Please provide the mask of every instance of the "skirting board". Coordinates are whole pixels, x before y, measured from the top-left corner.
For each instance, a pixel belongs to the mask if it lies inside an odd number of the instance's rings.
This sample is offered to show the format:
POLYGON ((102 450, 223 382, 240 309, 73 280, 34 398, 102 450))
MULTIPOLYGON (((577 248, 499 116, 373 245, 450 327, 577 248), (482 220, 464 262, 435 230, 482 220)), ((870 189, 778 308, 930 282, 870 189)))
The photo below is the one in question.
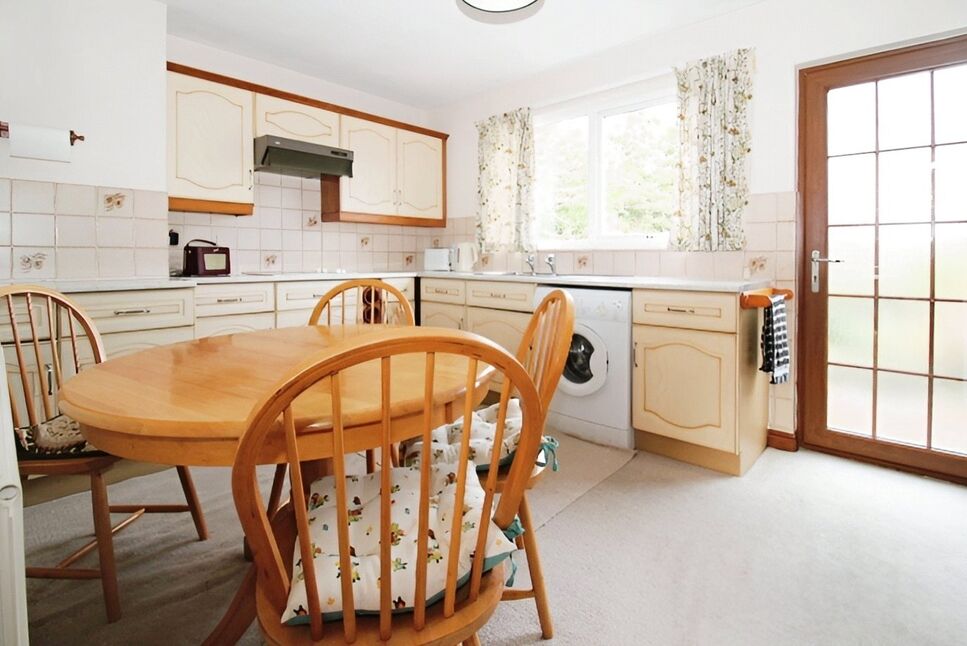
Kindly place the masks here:
POLYGON ((737 476, 743 475, 752 465, 765 447, 750 447, 741 454, 737 454, 713 449, 635 429, 635 440, 637 449, 653 453, 724 473, 737 476))
POLYGON ((767 446, 773 448, 780 450, 794 452, 798 450, 798 440, 794 432, 782 431, 769 429, 767 435, 767 446))

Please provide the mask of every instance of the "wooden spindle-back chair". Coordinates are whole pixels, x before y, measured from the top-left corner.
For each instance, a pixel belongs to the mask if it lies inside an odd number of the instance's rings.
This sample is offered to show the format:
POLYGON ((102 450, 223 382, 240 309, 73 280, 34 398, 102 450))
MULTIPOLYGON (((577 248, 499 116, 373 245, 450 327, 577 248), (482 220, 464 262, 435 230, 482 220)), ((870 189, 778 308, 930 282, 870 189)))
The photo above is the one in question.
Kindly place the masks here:
MULTIPOLYGON (((85 367, 105 360, 104 344, 92 320, 63 294, 43 287, 16 285, 0 288, 0 305, 6 312, 6 320, 0 324, 13 422, 16 428, 36 427, 57 418, 66 423, 59 410, 57 397, 64 382, 85 367)), ((32 482, 50 484, 48 480, 37 480, 36 476, 90 476, 95 538, 53 567, 26 567, 27 577, 81 579, 101 578, 108 622, 119 620, 121 613, 112 536, 146 513, 190 512, 200 540, 207 539, 207 528, 188 468, 176 467, 187 505, 109 505, 105 475, 120 459, 100 452, 60 456, 28 455, 25 451, 17 462, 28 494, 32 482), (97 569, 72 567, 75 562, 96 549, 100 557, 97 569), (112 529, 111 512, 130 514, 112 529)))
POLYGON ((310 316, 309 325, 355 324, 353 323, 376 324, 416 325, 413 308, 403 293, 393 285, 378 279, 359 279, 346 281, 338 285, 322 296, 310 316))
MULTIPOLYGON (((374 643, 379 640, 403 644, 433 644, 476 643, 476 631, 487 621, 500 599, 505 581, 502 564, 485 573, 482 565, 491 519, 502 530, 512 525, 539 449, 543 412, 537 391, 520 361, 490 341, 469 333, 452 330, 401 328, 363 337, 343 351, 295 372, 266 395, 249 416, 249 427, 239 444, 232 479, 236 507, 245 533, 253 549, 258 573, 256 600, 262 633, 270 643, 374 643), (441 412, 434 386, 434 373, 464 374, 463 409, 468 420, 477 402, 482 370, 487 364, 504 377, 495 437, 502 440, 511 390, 519 394, 523 416, 518 452, 522 456, 504 477, 503 491, 494 509, 498 456, 484 482, 485 498, 468 583, 458 588, 458 562, 462 515, 453 514, 451 551, 442 555, 447 567, 443 599, 426 608, 427 590, 430 478, 432 457, 421 462, 416 561, 412 613, 394 614, 393 599, 401 593, 392 589, 391 536, 391 468, 379 471, 380 495, 379 616, 356 616, 352 576, 340 578, 342 619, 324 622, 310 535, 306 494, 310 483, 303 480, 301 462, 331 457, 333 464, 340 572, 351 572, 345 455, 362 444, 379 445, 385 453, 393 442, 420 436, 427 444, 441 412), (290 467, 291 495, 289 503, 272 516, 262 502, 255 466, 267 458, 285 461, 290 467), (280 620, 287 606, 294 556, 302 560, 307 592, 309 627, 283 625, 280 620), (330 397, 332 414, 331 420, 304 420, 310 427, 302 429, 293 411, 293 401, 308 390, 313 398, 330 397), (369 362, 378 365, 379 380, 368 393, 345 392, 340 385, 353 379, 347 373, 369 362), (395 371, 408 380, 422 379, 423 401, 393 402, 390 390, 395 371), (353 432, 346 433, 341 412, 343 398, 372 397, 372 415, 355 415, 353 432), (416 412, 407 426, 392 423, 391 405, 416 412)), ((455 471, 455 509, 463 509, 468 477, 477 477, 469 459, 469 434, 465 434, 455 471)))
MULTIPOLYGON (((516 356, 528 371, 538 390, 545 416, 561 377, 569 352, 575 322, 575 309, 572 297, 565 291, 559 289, 548 293, 535 310, 523 337, 516 356)), ((505 600, 534 598, 544 639, 553 638, 553 625, 543 577, 535 531, 525 491, 521 498, 519 514, 524 533, 517 538, 518 545, 525 551, 532 587, 527 590, 509 588, 502 593, 505 600)), ((541 478, 545 471, 541 469, 530 478, 526 488, 531 489, 541 478)), ((504 466, 500 471, 497 482, 498 492, 502 489, 508 470, 504 466)))

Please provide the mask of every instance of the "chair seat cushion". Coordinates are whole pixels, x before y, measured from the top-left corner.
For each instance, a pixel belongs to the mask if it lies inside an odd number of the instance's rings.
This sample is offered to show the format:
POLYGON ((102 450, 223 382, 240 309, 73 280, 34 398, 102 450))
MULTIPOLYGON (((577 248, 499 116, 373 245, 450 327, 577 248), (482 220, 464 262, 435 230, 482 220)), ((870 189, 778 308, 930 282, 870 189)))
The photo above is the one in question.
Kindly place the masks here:
POLYGON ((79 423, 66 415, 62 414, 48 420, 32 425, 16 428, 18 459, 73 458, 83 456, 105 455, 87 442, 81 432, 79 423))
MULTIPOLYGON (((493 456, 499 404, 495 404, 473 412, 469 445, 469 459, 474 462, 477 470, 482 471, 488 470, 493 456)), ((463 416, 450 424, 445 424, 431 431, 431 444, 434 461, 455 462, 459 460, 464 423, 463 416)), ((518 398, 512 398, 508 401, 506 422, 499 455, 499 466, 511 463, 518 446, 522 424, 522 414, 518 398)), ((418 466, 423 450, 423 443, 420 438, 403 443, 403 464, 409 466, 418 466)))
MULTIPOLYGON (((499 403, 474 411, 469 440, 469 457, 475 464, 477 471, 487 471, 490 467, 493 454, 499 408, 499 403)), ((434 461, 455 462, 459 460, 464 423, 462 417, 450 424, 445 424, 431 431, 431 444, 434 461)), ((522 424, 522 413, 518 398, 510 398, 508 402, 504 435, 502 439, 498 461, 499 466, 509 465, 513 460, 519 443, 522 424)), ((549 457, 555 471, 557 440, 544 436, 532 476, 536 476, 547 466, 549 457)), ((424 444, 420 438, 404 442, 402 448, 402 458, 404 466, 419 466, 424 444)))
MULTIPOLYGON (((358 614, 378 613, 380 606, 380 472, 346 478, 354 603, 358 614)), ((420 470, 412 467, 392 468, 391 546, 392 566, 391 591, 396 611, 412 610, 414 599, 419 522, 420 488, 420 470)), ((328 620, 341 617, 342 601, 334 476, 326 476, 311 484, 309 495, 309 530, 313 547, 315 570, 320 601, 324 618, 328 620)), ((434 463, 431 468, 430 485, 428 556, 426 597, 428 606, 442 597, 445 586, 456 484, 456 464, 434 463)), ((458 578, 461 584, 469 577, 485 495, 475 471, 468 467, 459 552, 458 578)), ((299 542, 295 540, 292 583, 287 605, 281 620, 289 624, 308 623, 308 605, 299 542)), ((485 570, 492 569, 517 548, 495 524, 488 531, 484 563, 485 570)))

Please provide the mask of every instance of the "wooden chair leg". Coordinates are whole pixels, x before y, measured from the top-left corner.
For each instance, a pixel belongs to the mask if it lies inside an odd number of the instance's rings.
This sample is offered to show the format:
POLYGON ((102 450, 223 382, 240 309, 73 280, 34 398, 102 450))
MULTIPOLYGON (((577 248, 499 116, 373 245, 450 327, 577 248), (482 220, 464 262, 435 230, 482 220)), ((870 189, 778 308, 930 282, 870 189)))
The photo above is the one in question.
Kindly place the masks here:
POLYGON ((376 467, 375 457, 375 453, 373 449, 366 449, 366 470, 367 474, 375 473, 376 467))
POLYGON ((109 505, 106 486, 101 472, 92 472, 91 477, 91 487, 93 518, 99 556, 99 566, 108 622, 112 623, 120 619, 121 615, 117 577, 117 571, 113 547, 113 538, 109 505))
POLYGON ((400 455, 399 446, 395 443, 391 445, 391 463, 393 467, 400 467, 400 455))
POLYGON ((188 467, 182 466, 177 466, 177 471, 191 515, 199 537, 201 541, 207 540, 208 536, 207 526, 202 508, 195 489, 188 467))
POLYGON ((466 640, 462 642, 463 646, 480 646, 480 641, 478 636, 475 632, 471 637, 466 640))
POLYGON ((524 532, 522 536, 539 619, 544 639, 551 639, 553 635, 553 626, 541 566, 538 546, 527 499, 526 491, 521 499, 519 514, 524 532))

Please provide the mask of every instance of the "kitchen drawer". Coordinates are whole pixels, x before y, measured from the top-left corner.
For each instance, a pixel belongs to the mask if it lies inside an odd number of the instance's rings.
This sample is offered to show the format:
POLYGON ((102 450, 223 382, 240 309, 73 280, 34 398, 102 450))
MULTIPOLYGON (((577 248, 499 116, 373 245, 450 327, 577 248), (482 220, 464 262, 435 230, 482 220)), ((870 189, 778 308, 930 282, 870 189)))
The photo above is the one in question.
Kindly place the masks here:
MULTIPOLYGON (((194 304, 192 287, 184 289, 170 289, 85 293, 71 295, 72 300, 89 316, 93 319, 96 327, 102 335, 117 332, 190 326, 194 325, 194 304)), ((61 321, 62 332, 68 332, 66 321, 61 321)))
POLYGON ((272 312, 275 308, 275 291, 273 283, 245 283, 241 284, 222 284, 198 285, 195 289, 195 313, 198 318, 205 317, 264 312, 272 312))
POLYGON ((414 278, 384 278, 383 281, 395 287, 401 291, 407 299, 412 304, 415 297, 414 278))
POLYGON ((275 312, 261 312, 250 314, 240 314, 224 316, 200 318, 196 320, 195 329, 195 339, 270 329, 275 328, 276 318, 275 312))
POLYGON ((472 281, 468 281, 467 290, 467 305, 472 306, 526 312, 533 312, 534 302, 535 285, 531 283, 472 281))
POLYGON ((428 278, 423 278, 421 281, 421 288, 420 299, 425 301, 448 303, 461 305, 466 303, 466 282, 461 280, 428 278))
POLYGON ((736 332, 738 296, 734 294, 661 290, 634 290, 633 295, 634 323, 679 328, 725 332, 736 332))
MULTIPOLYGON (((276 284, 277 310, 282 311, 287 310, 310 309, 314 308, 321 298, 333 288, 345 281, 335 280, 331 281, 304 281, 280 282, 276 284)), ((355 293, 346 294, 347 302, 350 298, 355 299, 355 293)))
MULTIPOLYGON (((107 360, 158 347, 192 340, 194 336, 194 327, 184 327, 150 330, 140 330, 101 335, 107 360)), ((60 356, 65 378, 75 374, 72 345, 68 339, 60 342, 60 356)), ((82 371, 94 364, 93 355, 90 344, 85 339, 77 344, 78 361, 82 371)))

